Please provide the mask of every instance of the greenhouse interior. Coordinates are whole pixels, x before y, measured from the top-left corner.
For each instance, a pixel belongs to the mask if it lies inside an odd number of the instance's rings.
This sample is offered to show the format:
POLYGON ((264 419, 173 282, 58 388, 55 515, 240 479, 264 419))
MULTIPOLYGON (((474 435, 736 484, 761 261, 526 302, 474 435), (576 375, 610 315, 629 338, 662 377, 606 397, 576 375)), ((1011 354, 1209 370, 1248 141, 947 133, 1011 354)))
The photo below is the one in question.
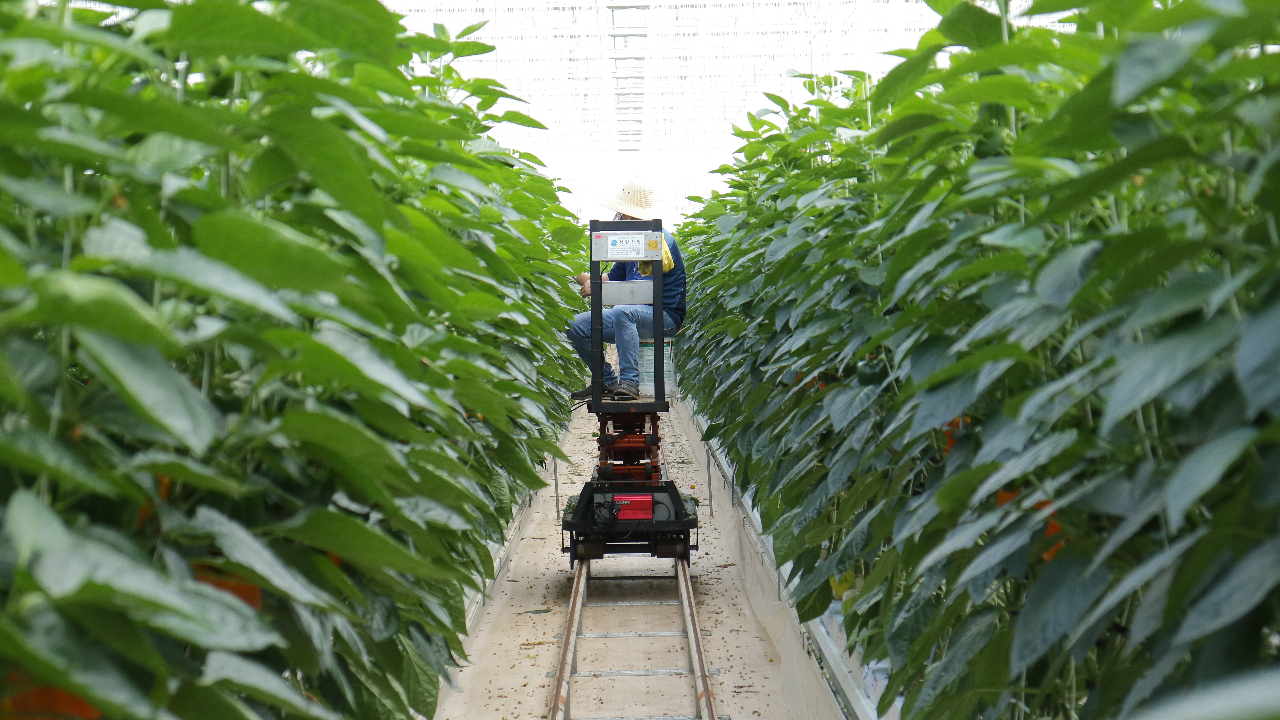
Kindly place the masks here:
POLYGON ((0 0, 0 720, 1280 720, 1280 0, 0 0))

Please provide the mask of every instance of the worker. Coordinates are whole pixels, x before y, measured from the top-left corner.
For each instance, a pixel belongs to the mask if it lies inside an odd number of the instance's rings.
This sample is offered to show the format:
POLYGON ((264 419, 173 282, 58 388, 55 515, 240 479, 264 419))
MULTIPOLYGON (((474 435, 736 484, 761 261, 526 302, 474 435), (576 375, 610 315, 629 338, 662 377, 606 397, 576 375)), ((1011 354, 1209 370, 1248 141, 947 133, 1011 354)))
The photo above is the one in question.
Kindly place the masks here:
MULTIPOLYGON (((602 309, 603 340, 617 346, 619 367, 616 375, 609 362, 604 362, 603 373, 604 396, 624 400, 639 398, 639 343, 641 339, 653 340, 653 309, 651 305, 618 305, 602 309)), ((663 269, 663 317, 665 337, 670 338, 680 329, 686 315, 686 274, 679 248, 673 235, 664 230, 664 236, 675 267, 663 269)), ((627 181, 616 195, 599 200, 601 205, 615 212, 614 220, 654 220, 653 191, 637 181, 627 181)), ((576 314, 565 333, 583 361, 590 367, 591 349, 591 315, 589 311, 576 314)), ((650 279, 640 275, 639 262, 615 262, 607 275, 602 275, 601 280, 616 282, 650 279)), ((582 273, 575 278, 580 286, 580 294, 585 298, 591 297, 590 273, 582 273)), ((570 394, 574 400, 589 399, 592 393, 589 386, 570 394)))

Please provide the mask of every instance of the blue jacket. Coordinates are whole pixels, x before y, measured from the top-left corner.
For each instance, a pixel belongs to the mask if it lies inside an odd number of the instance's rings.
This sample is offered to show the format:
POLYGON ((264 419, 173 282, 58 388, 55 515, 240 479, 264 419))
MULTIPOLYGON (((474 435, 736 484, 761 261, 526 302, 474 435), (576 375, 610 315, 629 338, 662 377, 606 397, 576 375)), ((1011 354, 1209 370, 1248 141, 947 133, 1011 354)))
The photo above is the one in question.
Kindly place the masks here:
MULTIPOLYGON (((675 324, 677 329, 682 326, 686 313, 686 275, 682 257, 674 236, 669 232, 663 231, 674 262, 673 270, 663 272, 663 308, 665 313, 675 324)), ((636 262, 616 262, 608 273, 610 281, 644 280, 649 278, 640 275, 636 262)))

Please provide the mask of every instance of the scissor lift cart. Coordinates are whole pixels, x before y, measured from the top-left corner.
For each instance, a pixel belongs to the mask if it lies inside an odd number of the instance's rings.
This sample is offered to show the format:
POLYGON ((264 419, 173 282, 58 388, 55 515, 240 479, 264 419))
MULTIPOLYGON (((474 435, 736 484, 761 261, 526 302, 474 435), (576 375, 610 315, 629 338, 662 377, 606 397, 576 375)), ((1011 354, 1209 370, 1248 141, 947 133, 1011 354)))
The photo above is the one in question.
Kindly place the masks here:
POLYGON ((570 555, 570 561, 604 558, 605 554, 638 553, 686 560, 696 548, 697 508, 686 505, 676 485, 667 478, 662 462, 659 414, 670 410, 666 395, 664 352, 654 353, 654 397, 620 400, 605 396, 603 384, 604 351, 602 314, 604 305, 651 304, 653 308, 654 346, 664 347, 662 245, 665 241, 661 220, 590 221, 591 260, 590 264, 592 353, 591 357, 592 391, 587 410, 599 417, 599 459, 591 479, 586 483, 574 506, 563 516, 562 531, 568 533, 568 545, 561 548, 570 555), (602 282, 601 262, 653 261, 652 281, 602 282))

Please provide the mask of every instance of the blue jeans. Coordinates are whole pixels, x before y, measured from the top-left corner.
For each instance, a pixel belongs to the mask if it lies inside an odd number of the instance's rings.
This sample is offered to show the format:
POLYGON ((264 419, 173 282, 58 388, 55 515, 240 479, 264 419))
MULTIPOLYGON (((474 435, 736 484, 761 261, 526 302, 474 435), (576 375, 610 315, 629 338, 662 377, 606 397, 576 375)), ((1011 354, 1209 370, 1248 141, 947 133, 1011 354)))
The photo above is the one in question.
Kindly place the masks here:
MULTIPOLYGON (((649 305, 619 305, 603 308, 602 313, 603 339, 605 343, 615 343, 618 351, 619 367, 617 376, 608 362, 604 362, 603 373, 604 386, 613 386, 619 381, 639 385, 639 340, 653 340, 653 308, 649 305)), ((565 334, 583 361, 590 367, 591 361, 591 314, 590 311, 576 314, 565 334)), ((664 335, 670 338, 679 327, 664 311, 664 335)))

